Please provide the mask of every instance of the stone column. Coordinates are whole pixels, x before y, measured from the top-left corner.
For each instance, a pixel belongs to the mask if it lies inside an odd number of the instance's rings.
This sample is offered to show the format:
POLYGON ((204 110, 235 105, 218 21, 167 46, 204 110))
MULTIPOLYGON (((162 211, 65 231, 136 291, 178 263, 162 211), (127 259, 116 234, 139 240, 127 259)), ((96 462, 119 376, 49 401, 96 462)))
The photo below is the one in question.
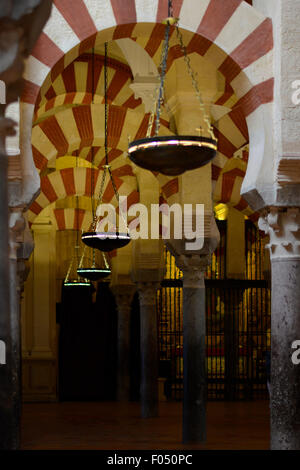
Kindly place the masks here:
MULTIPOLYGON (((15 392, 16 394, 15 380, 18 374, 18 369, 15 368, 14 342, 12 336, 12 329, 13 325, 10 310, 9 264, 9 248, 8 211, 7 165, 7 157, 4 150, 3 141, 1 141, 1 128, 0 131, 0 177, 1 181, 0 188, 0 193, 1 209, 0 214, 1 220, 0 243, 0 339, 2 347, 4 351, 0 365, 0 449, 18 449, 19 437, 18 418, 16 418, 15 409, 15 392)), ((4 119, 0 116, 0 126, 4 119)))
POLYGON ((205 339, 206 335, 205 314, 205 290, 204 275, 212 253, 219 243, 220 237, 213 214, 209 213, 204 215, 203 223, 204 227, 203 233, 196 236, 196 240, 202 238, 203 244, 200 250, 191 250, 187 248, 186 239, 178 240, 173 239, 166 242, 168 249, 175 257, 177 266, 183 271, 183 357, 184 379, 183 418, 183 442, 204 442, 206 438, 206 354, 205 339))
POLYGON ((129 401, 130 397, 130 372, 129 368, 130 362, 130 322, 131 306, 133 295, 132 285, 129 286, 123 285, 121 286, 114 286, 113 291, 114 291, 118 312, 118 359, 117 382, 117 397, 118 401, 129 401))
POLYGON ((12 425, 14 432, 13 448, 18 450, 20 443, 20 430, 19 426, 21 414, 21 348, 20 313, 20 285, 18 273, 17 258, 17 251, 19 244, 17 241, 17 236, 18 232, 22 232, 25 227, 25 222, 21 212, 18 211, 11 213, 9 221, 10 235, 9 266, 9 286, 10 308, 11 345, 12 356, 11 359, 12 389, 11 393, 12 417, 12 425))
POLYGON ((160 284, 156 282, 139 282, 137 285, 139 296, 140 305, 141 363, 141 416, 145 418, 158 416, 158 363, 159 359, 158 354, 158 336, 157 332, 158 328, 157 320, 156 299, 156 294, 160 284))
MULTIPOLYGON (((228 290, 224 289, 220 290, 221 299, 225 306, 224 326, 225 354, 225 400, 235 400, 237 391, 237 381, 239 365, 239 318, 240 314, 239 309, 240 304, 243 298, 243 290, 240 288, 231 289, 231 298, 229 302, 228 290)), ((227 224, 226 251, 226 277, 230 279, 244 279, 246 270, 245 247, 245 218, 244 214, 230 206, 228 207, 227 224)))
POLYGON ((205 309, 205 291, 204 274, 209 261, 208 256, 194 255, 182 255, 177 260, 177 264, 183 272, 183 360, 184 380, 183 417, 183 443, 191 441, 202 442, 206 441, 206 397, 207 393, 206 380, 206 348, 205 344, 206 332, 205 309))
MULTIPOLYGON (((4 118, 5 103, 0 105, 0 200, 1 207, 0 214, 1 220, 0 243, 0 345, 2 350, 0 366, 0 449, 17 449, 19 444, 19 385, 20 375, 18 297, 17 293, 18 285, 16 274, 17 270, 14 240, 9 254, 9 236, 8 219, 9 215, 8 198, 8 163, 5 148, 5 138, 14 135, 14 121, 4 118)), ((12 0, 1 5, 0 18, 0 80, 5 82, 5 97, 0 100, 8 104, 17 100, 21 93, 23 85, 24 60, 30 53, 50 13, 51 7, 51 1, 37 0, 33 6, 30 0, 18 2, 12 0)), ((15 224, 10 227, 14 232, 15 224)), ((29 134, 28 144, 31 139, 29 134)))
POLYGON ((295 350, 292 347, 293 342, 300 339, 300 213, 299 208, 270 208, 259 220, 259 228, 269 234, 270 238, 269 248, 271 260, 272 293, 271 360, 271 448, 275 450, 300 450, 300 365, 293 364, 292 355, 295 350))

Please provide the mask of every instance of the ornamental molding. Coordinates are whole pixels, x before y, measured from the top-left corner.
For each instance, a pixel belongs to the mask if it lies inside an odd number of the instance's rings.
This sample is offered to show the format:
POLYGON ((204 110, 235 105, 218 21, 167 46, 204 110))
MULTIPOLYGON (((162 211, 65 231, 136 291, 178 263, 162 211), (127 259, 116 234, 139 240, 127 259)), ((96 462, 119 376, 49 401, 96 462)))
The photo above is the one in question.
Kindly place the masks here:
POLYGON ((259 229, 269 235, 270 239, 269 243, 265 247, 269 249, 271 259, 300 259, 300 208, 280 208, 272 207, 263 213, 258 222, 259 229))

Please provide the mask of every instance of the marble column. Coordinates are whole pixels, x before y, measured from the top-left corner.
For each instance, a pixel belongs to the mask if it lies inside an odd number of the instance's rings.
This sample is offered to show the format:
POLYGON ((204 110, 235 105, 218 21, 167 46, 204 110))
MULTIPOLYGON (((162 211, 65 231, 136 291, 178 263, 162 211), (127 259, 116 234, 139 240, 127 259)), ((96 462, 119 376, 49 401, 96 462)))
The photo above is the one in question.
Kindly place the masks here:
MULTIPOLYGON (((1 128, 0 130, 0 197, 1 205, 0 216, 1 220, 0 241, 0 341, 4 352, 2 360, 0 364, 0 449, 16 449, 18 445, 18 425, 16 424, 14 404, 14 395, 15 391, 14 380, 18 372, 15 368, 14 346, 12 338, 12 324, 10 312, 9 262, 9 256, 8 203, 7 172, 7 157, 4 150, 4 140, 1 140, 1 128)), ((0 125, 4 119, 0 116, 0 125)))
POLYGON ((275 450, 300 450, 300 365, 293 364, 292 357, 294 351, 292 347, 294 340, 300 340, 300 212, 299 208, 270 208, 259 220, 259 228, 269 234, 270 238, 269 248, 271 260, 272 293, 271 338, 271 448, 275 450))
MULTIPOLYGON (((168 249, 175 258, 176 264, 183 272, 183 357, 184 379, 183 418, 183 442, 204 442, 206 438, 206 355, 205 338, 206 334, 205 315, 205 288, 204 277, 207 266, 210 262, 212 253, 219 243, 220 237, 214 216, 208 210, 203 219, 203 233, 196 234, 194 241, 200 242, 201 248, 193 250, 187 244, 187 239, 171 239, 165 242, 168 249)), ((190 226, 193 226, 193 214, 190 221, 190 226)))
POLYGON ((130 319, 132 298, 133 298, 132 286, 122 286, 117 289, 117 285, 114 288, 118 314, 118 359, 117 382, 117 401, 129 401, 130 397, 130 372, 129 368, 130 364, 130 319))
POLYGON ((177 259, 177 264, 183 272, 183 363, 184 377, 183 420, 183 442, 205 442, 206 438, 206 398, 207 394, 206 379, 206 348, 205 343, 206 333, 205 310, 205 291, 204 274, 209 261, 208 256, 194 255, 182 255, 177 259))
POLYGON ((157 332, 158 328, 157 321, 156 298, 157 290, 160 284, 156 282, 139 282, 137 285, 139 296, 140 305, 141 363, 141 416, 144 418, 154 417, 158 416, 158 336, 157 332))
POLYGON ((11 397, 12 415, 12 425, 14 432, 12 447, 18 450, 20 443, 20 429, 21 407, 21 336, 20 313, 20 281, 18 273, 18 269, 17 250, 19 246, 17 239, 18 232, 22 232, 25 227, 25 222, 21 212, 17 211, 11 213, 9 221, 10 234, 9 243, 10 241, 9 260, 9 286, 10 308, 11 340, 11 349, 12 355, 11 359, 12 385, 11 397))

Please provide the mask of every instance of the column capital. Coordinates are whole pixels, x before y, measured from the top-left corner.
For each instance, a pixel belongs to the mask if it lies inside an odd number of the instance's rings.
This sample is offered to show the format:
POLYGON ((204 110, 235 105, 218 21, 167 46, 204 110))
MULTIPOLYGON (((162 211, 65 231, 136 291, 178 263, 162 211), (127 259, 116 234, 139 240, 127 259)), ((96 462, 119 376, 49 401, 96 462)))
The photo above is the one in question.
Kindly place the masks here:
POLYGON ((131 305, 133 297, 135 290, 135 286, 133 285, 112 285, 111 288, 115 298, 118 310, 131 309, 131 305))
MULTIPOLYGON (((220 241, 220 235, 214 216, 211 211, 204 211, 203 223, 203 227, 200 226, 201 231, 195 235, 195 239, 189 240, 184 237, 175 239, 176 238, 166 239, 165 244, 170 252, 177 259, 181 255, 191 256, 192 255, 209 255, 215 251, 220 241), (197 245, 194 248, 186 244, 200 240, 201 242, 201 237, 203 242, 200 250, 197 245)), ((189 224, 187 228, 191 227, 192 229, 195 219, 193 214, 190 218, 186 217, 185 224, 189 224)))
POLYGON ((25 220, 23 216, 22 210, 15 210, 10 213, 9 220, 9 258, 16 260, 17 258, 17 251, 20 246, 22 242, 22 235, 25 229, 26 224, 25 220))
POLYGON ((204 278, 207 267, 210 263, 210 255, 198 255, 181 255, 176 258, 176 263, 178 267, 182 270, 183 274, 183 287, 194 288, 204 287, 204 278))
POLYGON ((300 208, 296 207, 284 208, 274 207, 270 207, 264 211, 259 220, 258 224, 260 229, 270 236, 269 244, 266 245, 270 252, 271 259, 300 259, 300 241, 299 237, 300 233, 300 208))
POLYGON ((160 285, 160 283, 156 282, 137 282, 137 287, 139 295, 140 304, 141 306, 150 305, 155 306, 156 302, 156 292, 160 285))
POLYGON ((141 77, 137 75, 134 80, 129 86, 134 92, 135 99, 141 98, 145 108, 145 113, 149 113, 153 112, 157 98, 157 94, 159 85, 159 81, 157 76, 150 75, 150 76, 141 77))

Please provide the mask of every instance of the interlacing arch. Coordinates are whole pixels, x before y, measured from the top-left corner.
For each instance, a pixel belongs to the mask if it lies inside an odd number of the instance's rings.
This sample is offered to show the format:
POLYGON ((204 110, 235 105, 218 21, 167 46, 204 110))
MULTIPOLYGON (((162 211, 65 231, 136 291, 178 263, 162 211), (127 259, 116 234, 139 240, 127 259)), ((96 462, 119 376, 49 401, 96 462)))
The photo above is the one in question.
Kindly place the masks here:
MULTIPOLYGON (((243 0, 206 0, 202 2, 195 0, 174 0, 174 15, 180 17, 180 27, 189 40, 187 44, 188 53, 195 52, 217 65, 217 69, 225 78, 226 85, 224 95, 219 97, 216 103, 220 105, 229 104, 234 93, 236 98, 231 111, 219 121, 216 132, 219 140, 219 153, 213 164, 213 180, 222 179, 221 186, 228 184, 228 174, 224 179, 222 171, 228 159, 248 141, 248 132, 250 128, 250 160, 254 126, 260 126, 263 131, 264 124, 263 117, 264 111, 273 100, 273 78, 272 55, 273 43, 272 22, 243 0)), ((34 109, 56 78, 66 70, 77 58, 81 57, 97 43, 124 38, 131 38, 141 44, 157 64, 164 28, 160 23, 167 15, 167 0, 152 1, 147 9, 143 0, 130 0, 125 3, 121 0, 108 0, 103 3, 90 0, 55 0, 52 15, 28 60, 25 75, 25 87, 22 99, 27 117, 34 114, 34 109)), ((52 147, 46 157, 42 149, 34 147, 34 158, 39 169, 45 166, 50 155, 74 151, 72 144, 59 142, 60 149, 55 148, 48 135, 46 139, 38 139, 41 145, 52 147)), ((92 121, 80 118, 84 113, 92 115, 91 109, 97 105, 74 107, 61 112, 70 115, 71 121, 76 121, 74 114, 78 113, 81 123, 92 121)), ((163 181, 164 190, 172 196, 178 187, 177 178, 171 178, 163 181)), ((178 47, 171 44, 168 67, 182 54, 178 47)), ((266 143, 261 141, 256 147, 255 157, 259 162, 263 157, 266 143)), ((116 135, 109 129, 115 141, 111 147, 125 148, 120 143, 123 135, 116 135)), ((148 116, 142 113, 138 128, 144 131, 147 124, 148 116)), ((116 118, 120 123, 120 113, 128 115, 133 110, 123 104, 116 118)), ((49 103, 40 113, 46 112, 46 107, 57 106, 59 103, 49 103)), ((41 132, 42 121, 32 132, 41 132)), ((46 122, 50 119, 57 120, 57 116, 48 116, 46 122)), ((97 129, 104 129, 97 121, 97 129)), ((74 101, 79 103, 80 99, 74 96, 74 101)), ((89 142, 83 142, 83 146, 88 147, 89 142)), ((123 138, 124 145, 129 135, 123 138)), ((49 101, 58 99, 53 96, 49 101)), ((101 142, 94 144, 101 146, 101 142)), ((40 111, 36 110, 38 117, 40 111)))
MULTIPOLYGON (((76 167, 74 168, 68 168, 53 172, 41 178, 41 193, 32 204, 28 213, 28 220, 30 224, 34 222, 35 218, 40 214, 42 210, 50 204, 58 200, 64 199, 69 196, 84 196, 91 197, 91 194, 96 196, 99 195, 102 176, 102 171, 90 168, 76 167)), ((118 169, 112 172, 117 189, 123 196, 127 196, 128 206, 139 202, 139 194, 136 185, 136 179, 133 175, 129 181, 121 176, 118 176, 118 169)), ((103 203, 109 203, 116 205, 114 192, 112 186, 107 180, 103 195, 103 203)))

